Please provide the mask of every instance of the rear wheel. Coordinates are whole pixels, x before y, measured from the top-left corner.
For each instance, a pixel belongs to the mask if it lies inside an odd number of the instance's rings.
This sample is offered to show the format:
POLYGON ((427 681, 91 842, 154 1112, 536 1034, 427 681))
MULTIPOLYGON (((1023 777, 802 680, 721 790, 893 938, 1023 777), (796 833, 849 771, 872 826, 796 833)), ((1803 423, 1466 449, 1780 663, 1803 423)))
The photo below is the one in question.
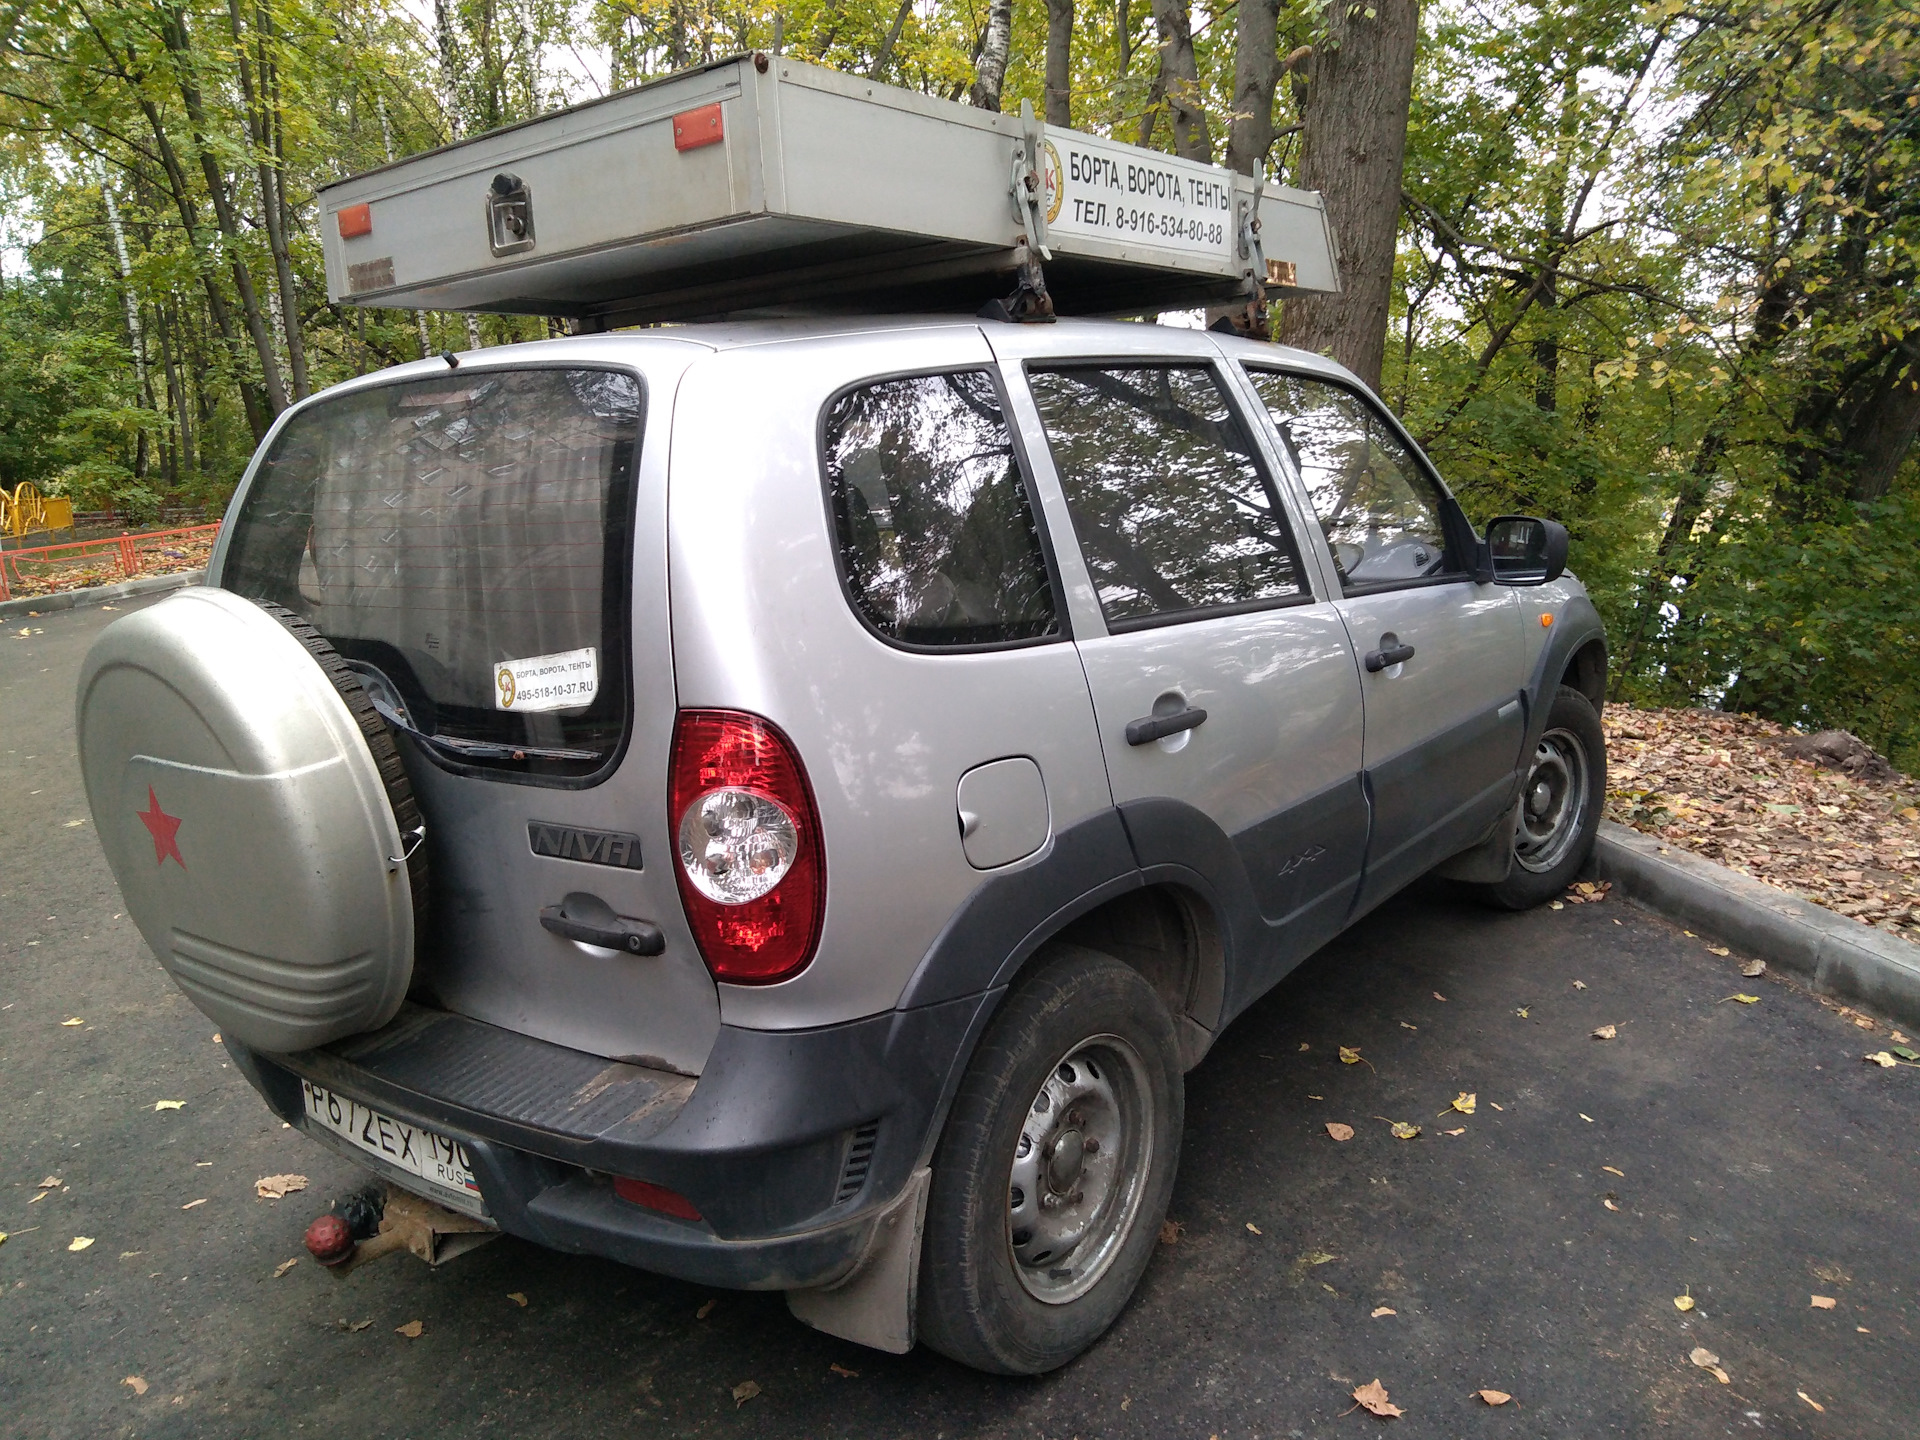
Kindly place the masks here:
POLYGON ((1545 729, 1535 747, 1519 801, 1513 840, 1513 861, 1506 880, 1473 888, 1483 900, 1500 908, 1519 910, 1533 907, 1562 892, 1579 874, 1592 855, 1606 792, 1606 762, 1604 732, 1592 702, 1579 690, 1562 684, 1556 691, 1545 729))
POLYGON ((1113 1323, 1145 1272, 1170 1197, 1183 1123, 1183 1088, 1174 1024, 1151 986, 1133 970, 1099 951, 1060 946, 1008 995, 966 1073, 935 1157, 923 1246, 918 1318, 921 1339, 953 1359, 993 1373, 1042 1373, 1073 1359, 1113 1323))

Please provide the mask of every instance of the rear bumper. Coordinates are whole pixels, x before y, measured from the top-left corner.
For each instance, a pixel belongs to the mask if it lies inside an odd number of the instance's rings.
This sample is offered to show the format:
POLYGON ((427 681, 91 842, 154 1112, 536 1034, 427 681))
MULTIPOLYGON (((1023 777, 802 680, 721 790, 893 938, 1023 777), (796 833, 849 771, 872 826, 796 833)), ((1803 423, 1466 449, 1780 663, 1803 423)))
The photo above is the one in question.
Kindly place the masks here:
POLYGON ((773 1032, 723 1028, 699 1080, 605 1060, 443 1012, 408 1006, 383 1030, 293 1055, 264 1055, 227 1041, 236 1063, 281 1118, 307 1129, 300 1081, 312 1081, 466 1144, 489 1218, 505 1231, 558 1250, 596 1255, 700 1284, 743 1289, 796 1289, 833 1283, 865 1255, 881 1213, 929 1151, 958 1072, 999 992, 988 993, 811 1031, 773 1032), (701 1213, 701 1221, 679 1220, 620 1199, 611 1185, 615 1175, 647 1180, 685 1195, 701 1213))

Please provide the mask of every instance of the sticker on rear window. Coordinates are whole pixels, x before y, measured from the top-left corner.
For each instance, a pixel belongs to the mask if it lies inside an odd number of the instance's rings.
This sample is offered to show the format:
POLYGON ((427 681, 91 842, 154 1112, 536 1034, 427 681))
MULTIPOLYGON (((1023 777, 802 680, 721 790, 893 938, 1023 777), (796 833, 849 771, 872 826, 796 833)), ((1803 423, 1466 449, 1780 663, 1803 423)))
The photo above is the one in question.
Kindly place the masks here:
POLYGON ((545 711, 585 707, 596 698, 598 679, 595 647, 589 647, 545 655, 497 662, 494 668, 495 709, 505 711, 545 711))

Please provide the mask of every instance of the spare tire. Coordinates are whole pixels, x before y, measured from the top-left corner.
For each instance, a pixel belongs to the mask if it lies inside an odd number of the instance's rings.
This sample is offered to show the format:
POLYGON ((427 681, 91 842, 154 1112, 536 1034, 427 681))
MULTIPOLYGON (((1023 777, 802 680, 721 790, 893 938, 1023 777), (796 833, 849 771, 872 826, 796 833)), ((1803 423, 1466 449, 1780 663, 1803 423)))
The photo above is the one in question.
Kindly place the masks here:
POLYGON ((84 783, 99 838, 136 926, 177 984, 223 1032, 256 1049, 284 1054, 378 1027, 395 1015, 412 981, 415 918, 424 911, 426 872, 419 815, 392 737, 354 674, 318 632, 290 612, 215 589, 191 588, 116 621, 96 638, 81 669, 76 726, 84 783))

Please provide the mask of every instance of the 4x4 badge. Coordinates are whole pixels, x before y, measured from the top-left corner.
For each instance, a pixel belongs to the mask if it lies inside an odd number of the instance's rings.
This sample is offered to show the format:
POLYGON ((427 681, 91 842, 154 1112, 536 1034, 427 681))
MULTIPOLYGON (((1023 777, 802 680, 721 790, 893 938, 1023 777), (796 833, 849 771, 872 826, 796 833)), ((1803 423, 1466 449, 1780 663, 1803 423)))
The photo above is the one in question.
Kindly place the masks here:
POLYGON ((184 860, 177 845, 176 834, 184 818, 167 815, 160 806, 153 788, 149 786, 149 810, 135 813, 149 831, 154 843, 157 865, 162 865, 170 856, 184 868, 184 860))

